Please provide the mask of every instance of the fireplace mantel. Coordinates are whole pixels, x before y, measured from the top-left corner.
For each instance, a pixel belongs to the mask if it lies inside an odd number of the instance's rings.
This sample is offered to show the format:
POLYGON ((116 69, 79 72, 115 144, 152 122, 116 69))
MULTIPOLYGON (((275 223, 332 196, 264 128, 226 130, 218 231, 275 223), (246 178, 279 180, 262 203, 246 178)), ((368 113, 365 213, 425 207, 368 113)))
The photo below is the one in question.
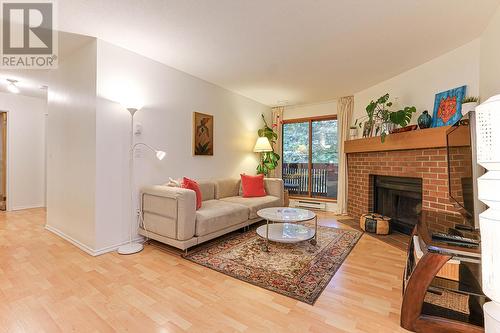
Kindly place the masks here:
MULTIPOLYGON (((346 141, 344 147, 347 154, 347 176, 348 180, 347 207, 348 215, 358 217, 363 214, 373 212, 374 206, 374 191, 373 176, 385 176, 417 178, 422 179, 422 209, 460 214, 449 197, 449 187, 447 133, 450 127, 441 127, 387 135, 384 143, 377 137, 346 141)), ((461 153, 462 146, 470 150, 469 133, 464 133, 462 143, 454 139, 452 153, 463 157, 470 156, 470 152, 466 153, 461 153)), ((455 127, 454 131, 468 131, 467 126, 455 127)))
POLYGON ((382 151, 402 150, 421 149, 446 147, 446 133, 450 128, 452 126, 442 126, 444 127, 439 127, 393 134, 387 135, 383 144, 380 137, 375 137, 358 139, 345 141, 344 146, 345 153, 373 152, 382 151))

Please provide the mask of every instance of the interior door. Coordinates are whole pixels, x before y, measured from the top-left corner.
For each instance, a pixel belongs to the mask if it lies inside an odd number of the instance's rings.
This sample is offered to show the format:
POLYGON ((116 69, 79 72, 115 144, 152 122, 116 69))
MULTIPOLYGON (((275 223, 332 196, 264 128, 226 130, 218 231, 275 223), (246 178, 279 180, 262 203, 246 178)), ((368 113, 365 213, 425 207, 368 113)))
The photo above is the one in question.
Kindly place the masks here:
POLYGON ((1 148, 0 159, 0 166, 1 170, 0 171, 1 175, 0 180, 1 184, 0 189, 0 210, 4 211, 6 210, 7 190, 7 129, 7 112, 0 112, 0 137, 1 143, 0 141, 1 148))

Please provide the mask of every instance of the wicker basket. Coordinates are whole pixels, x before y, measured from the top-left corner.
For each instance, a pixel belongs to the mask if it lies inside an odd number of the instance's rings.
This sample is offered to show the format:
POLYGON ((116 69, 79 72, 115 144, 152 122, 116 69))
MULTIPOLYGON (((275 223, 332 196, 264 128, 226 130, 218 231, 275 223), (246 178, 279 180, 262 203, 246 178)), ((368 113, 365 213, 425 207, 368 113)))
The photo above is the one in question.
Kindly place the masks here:
POLYGON ((363 214, 360 218, 360 225, 361 229, 367 232, 371 233, 375 233, 379 235, 385 235, 390 234, 391 230, 390 224, 391 218, 384 216, 379 214, 371 213, 369 214, 363 214))

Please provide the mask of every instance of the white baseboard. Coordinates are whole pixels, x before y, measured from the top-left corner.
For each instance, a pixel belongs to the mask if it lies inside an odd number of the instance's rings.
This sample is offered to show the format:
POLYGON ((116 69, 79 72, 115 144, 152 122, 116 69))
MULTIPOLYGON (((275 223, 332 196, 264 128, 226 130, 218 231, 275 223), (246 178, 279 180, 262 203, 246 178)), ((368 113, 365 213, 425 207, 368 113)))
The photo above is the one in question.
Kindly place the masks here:
MULTIPOLYGON (((118 244, 113 245, 98 249, 94 249, 82 243, 67 235, 63 232, 56 228, 49 225, 45 225, 45 229, 55 234, 69 242, 83 251, 92 256, 98 256, 106 253, 115 251, 122 245, 128 243, 128 241, 121 242, 118 244)), ((145 239, 140 236, 132 240, 135 242, 141 242, 145 239)))
MULTIPOLYGON (((121 246, 128 243, 130 241, 126 241, 119 243, 120 244, 113 245, 99 249, 94 251, 94 256, 96 256, 111 252, 115 251, 121 246)), ((144 237, 140 236, 136 237, 137 238, 132 239, 132 242, 141 242, 141 244, 144 240, 144 237)))
POLYGON ((95 250, 84 244, 67 235, 63 232, 56 228, 46 224, 45 229, 55 234, 69 242, 85 252, 93 256, 95 256, 95 250))
POLYGON ((326 207, 326 211, 331 212, 337 212, 337 207, 338 207, 336 202, 327 202, 326 207))
POLYGON ((10 207, 10 211, 14 211, 23 210, 39 208, 43 208, 46 206, 43 204, 35 204, 33 205, 28 205, 18 206, 10 207))

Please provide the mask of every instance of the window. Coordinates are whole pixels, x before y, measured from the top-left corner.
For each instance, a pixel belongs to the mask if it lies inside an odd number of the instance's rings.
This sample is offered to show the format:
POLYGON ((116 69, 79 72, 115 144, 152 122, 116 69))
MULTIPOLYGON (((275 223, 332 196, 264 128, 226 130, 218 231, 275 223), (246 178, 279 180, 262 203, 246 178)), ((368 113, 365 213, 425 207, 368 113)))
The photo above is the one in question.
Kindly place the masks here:
POLYGON ((286 189, 288 189, 291 195, 312 197, 319 198, 336 199, 337 195, 338 168, 337 120, 335 116, 323 117, 284 121, 283 128, 283 177, 286 189))

